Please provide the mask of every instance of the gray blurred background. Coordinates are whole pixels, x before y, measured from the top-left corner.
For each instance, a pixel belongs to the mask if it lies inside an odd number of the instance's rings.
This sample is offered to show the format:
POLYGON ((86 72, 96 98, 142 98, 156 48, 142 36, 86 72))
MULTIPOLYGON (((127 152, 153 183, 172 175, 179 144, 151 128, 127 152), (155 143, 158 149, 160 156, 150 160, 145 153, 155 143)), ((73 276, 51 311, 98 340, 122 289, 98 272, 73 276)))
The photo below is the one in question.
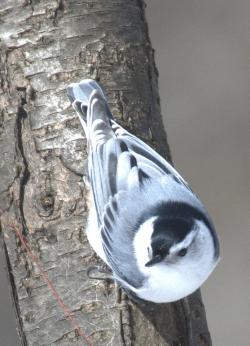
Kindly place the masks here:
POLYGON ((147 0, 147 16, 152 44, 156 51, 156 61, 159 72, 159 82, 162 112, 175 165, 202 199, 214 220, 221 240, 221 261, 218 267, 202 288, 212 338, 214 346, 250 346, 250 210, 249 205, 250 179, 250 112, 250 0, 147 0))
MULTIPOLYGON (((250 300, 249 295, 250 277, 249 270, 250 264, 249 181, 250 89, 250 0, 148 0, 147 14, 151 39, 156 52, 156 60, 160 75, 160 88, 162 111, 175 164, 178 169, 190 183, 206 205, 214 220, 221 240, 222 250, 221 262, 214 273, 202 288, 210 329, 215 346, 250 346, 250 300)), ((14 346, 18 344, 15 334, 9 335, 9 330, 15 330, 14 312, 9 309, 10 298, 0 293, 0 346, 14 346)), ((4 274, 0 281, 0 292, 7 292, 7 281, 4 274)), ((2 267, 1 249, 0 245, 0 262, 2 267)))

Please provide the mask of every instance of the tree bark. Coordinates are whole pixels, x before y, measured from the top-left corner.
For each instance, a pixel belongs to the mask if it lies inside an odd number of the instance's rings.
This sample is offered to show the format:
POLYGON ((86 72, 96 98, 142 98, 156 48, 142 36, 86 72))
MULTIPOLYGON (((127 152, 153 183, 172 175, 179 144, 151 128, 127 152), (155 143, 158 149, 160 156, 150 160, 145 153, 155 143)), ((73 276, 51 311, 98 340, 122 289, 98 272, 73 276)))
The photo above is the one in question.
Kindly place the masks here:
POLYGON ((79 124, 66 96, 65 87, 70 83, 86 78, 93 78, 99 81, 106 91, 112 112, 119 123, 148 143, 170 160, 169 150, 161 118, 156 69, 145 17, 143 0, 42 0, 2 0, 0 6, 1 92, 0 96, 1 114, 1 159, 0 203, 1 213, 1 227, 13 295, 17 312, 20 337, 24 345, 84 345, 84 340, 74 330, 58 305, 43 279, 40 270, 22 246, 13 228, 13 224, 17 225, 26 236, 29 245, 41 262, 51 281, 67 306, 71 309, 80 325, 94 345, 212 345, 207 327, 203 303, 199 291, 187 299, 173 304, 151 304, 139 305, 132 302, 115 285, 87 279, 86 267, 99 261, 89 247, 84 232, 88 209, 87 187, 82 178, 86 161, 86 143, 79 124))

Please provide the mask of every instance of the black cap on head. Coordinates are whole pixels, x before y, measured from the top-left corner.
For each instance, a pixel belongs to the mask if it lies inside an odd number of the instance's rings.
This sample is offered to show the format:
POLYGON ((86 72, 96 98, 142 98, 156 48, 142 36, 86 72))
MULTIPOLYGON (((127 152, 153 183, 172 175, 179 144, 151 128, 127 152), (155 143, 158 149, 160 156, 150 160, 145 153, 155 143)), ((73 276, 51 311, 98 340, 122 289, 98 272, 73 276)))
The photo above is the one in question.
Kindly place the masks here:
POLYGON ((154 238, 158 244, 157 238, 161 238, 165 239, 166 243, 169 243, 170 248, 174 243, 178 243, 182 241, 187 235, 190 231, 194 225, 194 219, 190 217, 172 216, 160 216, 155 220, 154 225, 154 230, 152 236, 152 241, 154 238))

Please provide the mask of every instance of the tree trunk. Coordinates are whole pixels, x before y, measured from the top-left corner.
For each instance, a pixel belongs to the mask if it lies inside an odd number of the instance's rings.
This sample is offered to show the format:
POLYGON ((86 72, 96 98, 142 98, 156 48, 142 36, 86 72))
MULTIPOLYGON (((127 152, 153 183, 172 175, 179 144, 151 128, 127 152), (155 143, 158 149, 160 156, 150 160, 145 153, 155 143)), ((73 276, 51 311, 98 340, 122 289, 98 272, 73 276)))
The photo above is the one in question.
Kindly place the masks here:
POLYGON ((140 306, 132 302, 115 285, 87 279, 85 268, 98 261, 88 245, 84 232, 88 209, 87 188, 82 178, 86 161, 86 143, 78 121, 70 105, 65 92, 67 84, 86 78, 93 78, 99 81, 106 91, 112 112, 119 123, 151 145, 170 160, 170 156, 160 112, 160 106, 157 81, 157 73, 145 18, 143 0, 42 0, 1 0, 0 13, 1 92, 0 96, 1 114, 1 162, 0 200, 2 233, 6 253, 12 291, 17 312, 20 337, 24 345, 84 345, 84 341, 68 321, 47 285, 38 265, 24 248, 14 229, 14 224, 25 234, 29 246, 38 258, 63 301, 71 310, 81 327, 94 345, 211 345, 203 304, 199 291, 183 301, 171 304, 148 304, 140 306))

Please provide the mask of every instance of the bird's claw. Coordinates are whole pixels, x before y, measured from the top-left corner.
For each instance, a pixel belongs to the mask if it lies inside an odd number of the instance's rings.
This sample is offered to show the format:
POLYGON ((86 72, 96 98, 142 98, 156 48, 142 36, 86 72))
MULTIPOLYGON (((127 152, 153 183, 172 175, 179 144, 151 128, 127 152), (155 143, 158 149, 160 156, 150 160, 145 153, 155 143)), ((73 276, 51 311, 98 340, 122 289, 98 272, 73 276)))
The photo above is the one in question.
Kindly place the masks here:
POLYGON ((112 272, 110 268, 106 266, 96 265, 92 266, 89 266, 86 271, 86 273, 89 279, 101 280, 108 281, 113 281, 112 272), (108 276, 102 276, 98 275, 98 273, 101 274, 105 274, 108 276), (97 273, 96 274, 92 274, 95 273, 97 273))

